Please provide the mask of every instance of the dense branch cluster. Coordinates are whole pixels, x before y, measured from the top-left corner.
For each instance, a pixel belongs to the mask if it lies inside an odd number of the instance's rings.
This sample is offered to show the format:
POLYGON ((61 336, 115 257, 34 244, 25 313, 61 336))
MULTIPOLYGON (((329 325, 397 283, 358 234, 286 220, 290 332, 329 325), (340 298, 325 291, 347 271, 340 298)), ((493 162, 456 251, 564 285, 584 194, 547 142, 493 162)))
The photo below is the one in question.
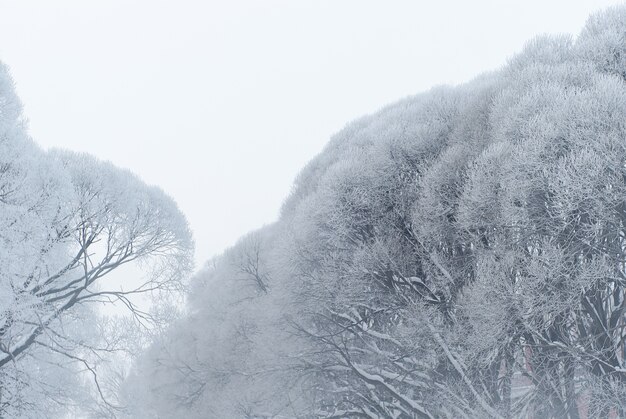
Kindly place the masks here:
POLYGON ((453 88, 442 87, 401 101, 347 126, 302 172, 278 222, 244 239, 197 274, 188 318, 180 320, 143 355, 125 386, 134 417, 317 417, 338 418, 624 417, 626 408, 626 7, 595 14, 575 41, 566 36, 537 38, 500 70, 453 88))

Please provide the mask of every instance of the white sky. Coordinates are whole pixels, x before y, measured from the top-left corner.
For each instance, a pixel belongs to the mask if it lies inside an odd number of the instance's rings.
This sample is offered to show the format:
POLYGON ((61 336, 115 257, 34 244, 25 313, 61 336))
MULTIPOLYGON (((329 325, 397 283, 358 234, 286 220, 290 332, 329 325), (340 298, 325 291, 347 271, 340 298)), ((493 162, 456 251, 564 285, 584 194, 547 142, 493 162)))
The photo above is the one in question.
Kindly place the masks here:
POLYGON ((522 1, 376 1, 354 0, 225 1, 156 0, 56 1, 0 0, 0 59, 10 66, 36 141, 44 147, 61 147, 87 152, 133 170, 149 183, 159 185, 175 198, 191 223, 197 246, 196 260, 201 263, 231 244, 244 233, 274 220, 298 170, 324 147, 330 136, 351 120, 402 97, 428 89, 433 85, 464 82, 487 70, 496 69, 537 33, 579 33, 589 13, 619 1, 526 0, 522 1))

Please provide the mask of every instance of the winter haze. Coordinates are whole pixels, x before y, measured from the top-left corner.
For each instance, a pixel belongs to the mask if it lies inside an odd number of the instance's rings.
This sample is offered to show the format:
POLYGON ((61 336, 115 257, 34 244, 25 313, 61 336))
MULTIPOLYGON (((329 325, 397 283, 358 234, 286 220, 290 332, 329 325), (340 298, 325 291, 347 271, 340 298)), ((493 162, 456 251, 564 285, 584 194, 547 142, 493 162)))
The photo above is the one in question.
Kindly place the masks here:
POLYGON ((626 409, 626 5, 615 2, 372 2, 368 1, 210 2, 8 2, 0 2, 0 418, 625 418, 626 409))

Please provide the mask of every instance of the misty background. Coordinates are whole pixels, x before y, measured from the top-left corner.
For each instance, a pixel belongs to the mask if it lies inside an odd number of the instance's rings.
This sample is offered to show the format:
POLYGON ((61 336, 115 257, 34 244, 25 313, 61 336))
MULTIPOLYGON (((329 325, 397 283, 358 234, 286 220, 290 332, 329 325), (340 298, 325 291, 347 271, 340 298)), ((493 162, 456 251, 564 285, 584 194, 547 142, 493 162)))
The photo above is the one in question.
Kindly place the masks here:
POLYGON ((590 13, 619 1, 409 1, 188 1, 0 1, 0 57, 9 66, 35 141, 45 148, 58 147, 84 151, 135 172, 148 183, 159 185, 173 197, 189 220, 196 242, 196 261, 198 265, 236 241, 244 233, 275 220, 299 170, 350 120, 375 111, 387 103, 436 85, 464 83, 487 69, 497 69, 530 39, 541 33, 578 33, 590 13))

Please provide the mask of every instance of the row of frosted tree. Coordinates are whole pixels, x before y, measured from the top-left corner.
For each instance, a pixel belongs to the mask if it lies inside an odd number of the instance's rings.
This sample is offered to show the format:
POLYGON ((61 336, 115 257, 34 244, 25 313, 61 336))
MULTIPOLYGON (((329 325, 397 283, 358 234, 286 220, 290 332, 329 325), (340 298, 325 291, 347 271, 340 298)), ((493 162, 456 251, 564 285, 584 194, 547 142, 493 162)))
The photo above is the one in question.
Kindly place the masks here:
POLYGON ((132 417, 236 418, 349 417, 378 418, 549 418, 626 417, 626 7, 594 14, 576 40, 566 36, 537 38, 501 69, 460 86, 439 88, 401 101, 345 127, 300 174, 277 222, 245 237, 194 276, 188 314, 162 333, 136 363, 123 387, 124 401, 132 417))
POLYGON ((501 69, 460 86, 439 88, 401 101, 346 126, 300 174, 277 222, 247 236, 186 281, 192 266, 193 243, 186 220, 169 197, 128 172, 84 154, 38 148, 28 136, 20 105, 5 67, 0 68, 0 417, 267 418, 553 418, 626 417, 626 6, 593 15, 576 40, 566 36, 537 38, 501 69), (128 307, 131 318, 105 316, 100 306, 111 303, 128 307), (139 281, 124 268, 137 263, 150 269, 145 281, 139 281), (186 289, 187 307, 179 316, 174 294, 186 289), (149 308, 140 302, 145 295, 158 303, 149 308))

